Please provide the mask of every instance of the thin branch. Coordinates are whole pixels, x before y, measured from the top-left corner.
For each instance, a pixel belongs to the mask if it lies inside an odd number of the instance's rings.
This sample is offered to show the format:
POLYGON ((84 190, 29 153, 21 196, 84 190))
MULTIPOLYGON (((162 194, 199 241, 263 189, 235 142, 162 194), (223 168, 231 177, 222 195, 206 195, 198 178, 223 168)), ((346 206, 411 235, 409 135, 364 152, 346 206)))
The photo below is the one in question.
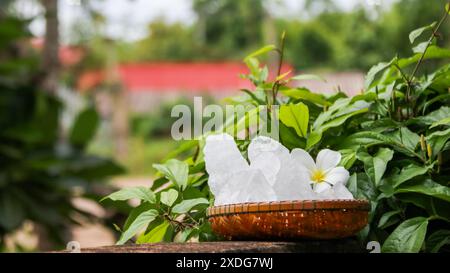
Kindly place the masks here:
POLYGON ((397 69, 401 76, 408 85, 410 82, 407 76, 406 75, 398 65, 399 64, 393 64, 393 66, 397 69))
MULTIPOLYGON (((283 31, 280 42, 280 48, 276 51, 279 53, 279 57, 278 68, 276 77, 280 76, 282 68, 284 55, 285 39, 285 32, 283 31)), ((275 104, 279 88, 280 85, 279 80, 276 80, 272 88, 272 104, 275 104)))
POLYGON ((429 47, 432 43, 434 38, 438 35, 437 32, 441 26, 445 21, 447 18, 449 14, 449 13, 445 7, 444 9, 445 11, 443 16, 435 28, 433 28, 432 34, 429 39, 425 48, 412 73, 410 79, 410 81, 411 83, 418 69, 422 62, 429 47))

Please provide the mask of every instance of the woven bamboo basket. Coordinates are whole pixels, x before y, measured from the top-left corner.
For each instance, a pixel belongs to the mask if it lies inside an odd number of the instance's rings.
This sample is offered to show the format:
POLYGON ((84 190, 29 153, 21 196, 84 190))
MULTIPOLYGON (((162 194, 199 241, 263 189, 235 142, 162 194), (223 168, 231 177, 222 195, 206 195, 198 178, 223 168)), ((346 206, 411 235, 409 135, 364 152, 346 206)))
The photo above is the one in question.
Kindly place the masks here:
POLYGON ((368 224, 368 212, 370 208, 369 203, 364 200, 296 200, 293 201, 245 203, 217 206, 211 207, 207 209, 207 216, 215 233, 229 240, 292 240, 309 238, 312 239, 335 239, 349 237, 354 235, 368 224))

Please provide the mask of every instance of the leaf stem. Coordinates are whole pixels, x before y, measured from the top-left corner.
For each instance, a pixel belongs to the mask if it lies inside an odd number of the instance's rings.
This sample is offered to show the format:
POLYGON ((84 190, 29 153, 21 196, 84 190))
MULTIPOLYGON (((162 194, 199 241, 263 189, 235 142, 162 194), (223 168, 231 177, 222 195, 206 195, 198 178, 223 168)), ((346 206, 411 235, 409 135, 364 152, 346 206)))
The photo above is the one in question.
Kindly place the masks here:
POLYGON ((393 65, 398 71, 405 82, 409 83, 409 79, 408 78, 403 71, 398 65, 399 64, 393 64, 393 65))
POLYGON ((437 32, 441 26, 445 21, 447 18, 449 14, 449 13, 446 8, 444 8, 445 12, 444 11, 444 15, 436 26, 433 30, 431 35, 422 54, 420 58, 416 64, 412 73, 409 80, 411 83, 419 67, 423 61, 424 58, 429 47, 433 41, 434 37, 438 36, 437 35, 437 32))
POLYGON ((426 219, 430 220, 428 221, 435 220, 441 220, 446 222, 450 222, 447 218, 440 216, 436 215, 432 215, 426 219))
MULTIPOLYGON (((278 68, 276 77, 280 76, 282 68, 284 55, 285 40, 285 36, 286 34, 284 30, 281 36, 280 45, 280 46, 279 50, 277 52, 279 53, 279 57, 278 68)), ((272 104, 275 104, 280 84, 279 85, 279 80, 276 80, 272 88, 272 104)))

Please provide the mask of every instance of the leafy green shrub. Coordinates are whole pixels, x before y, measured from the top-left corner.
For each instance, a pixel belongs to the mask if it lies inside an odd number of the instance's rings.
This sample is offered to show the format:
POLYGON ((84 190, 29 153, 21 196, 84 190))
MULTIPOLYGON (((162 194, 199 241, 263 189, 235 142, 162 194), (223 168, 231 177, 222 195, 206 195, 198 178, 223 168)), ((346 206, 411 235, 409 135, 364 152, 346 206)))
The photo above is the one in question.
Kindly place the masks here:
POLYGON ((146 243, 164 241, 171 241, 184 242, 193 237, 198 237, 199 241, 209 240, 214 238, 210 230, 209 224, 206 220, 205 209, 210 203, 212 197, 207 186, 207 176, 204 172, 204 162, 189 167, 188 163, 174 159, 170 159, 164 164, 156 164, 152 165, 164 176, 155 181, 151 188, 142 187, 126 188, 112 194, 106 197, 114 201, 122 201, 130 199, 137 199, 141 201, 140 205, 133 209, 124 225, 122 235, 117 244, 122 244, 129 240, 137 233, 143 229, 147 230, 137 238, 137 243, 146 243), (170 181, 170 185, 162 190, 161 187, 170 181))
MULTIPOLYGON (((437 252, 449 243, 450 199, 449 181, 450 177, 449 159, 450 141, 450 64, 446 65, 428 74, 419 75, 419 69, 423 61, 430 59, 450 59, 450 50, 438 47, 434 43, 439 28, 447 17, 447 12, 440 22, 413 31, 410 35, 411 44, 427 33, 431 33, 430 38, 414 47, 414 55, 408 58, 395 58, 388 62, 378 64, 371 68, 366 77, 365 92, 351 98, 340 92, 329 96, 313 93, 302 87, 290 87, 286 85, 292 80, 317 78, 311 75, 301 75, 289 78, 282 74, 272 82, 267 81, 267 67, 261 67, 256 57, 273 50, 283 55, 283 47, 267 46, 250 55, 245 60, 251 71, 247 78, 256 85, 253 91, 246 90, 242 97, 232 100, 239 104, 268 105, 280 104, 280 142, 289 149, 302 148, 314 155, 323 148, 339 150, 343 156, 340 165, 350 170, 351 176, 347 186, 355 198, 370 200, 369 225, 358 235, 362 241, 376 240, 383 243, 382 252, 437 252)), ((201 151, 204 144, 201 139, 187 142, 171 155, 188 150, 194 150, 193 155, 183 162, 170 160, 165 165, 154 165, 165 177, 156 180, 152 188, 128 189, 109 196, 112 200, 142 199, 141 205, 129 216, 119 243, 123 243, 144 227, 146 231, 138 237, 138 243, 167 240, 188 239, 183 234, 205 238, 212 234, 204 217, 204 208, 213 200, 206 183, 208 177, 205 171, 201 151), (188 191, 196 192, 193 196, 185 197, 188 191), (160 186, 166 182, 166 188, 160 186)), ((250 140, 241 140, 238 147, 244 152, 250 140)))

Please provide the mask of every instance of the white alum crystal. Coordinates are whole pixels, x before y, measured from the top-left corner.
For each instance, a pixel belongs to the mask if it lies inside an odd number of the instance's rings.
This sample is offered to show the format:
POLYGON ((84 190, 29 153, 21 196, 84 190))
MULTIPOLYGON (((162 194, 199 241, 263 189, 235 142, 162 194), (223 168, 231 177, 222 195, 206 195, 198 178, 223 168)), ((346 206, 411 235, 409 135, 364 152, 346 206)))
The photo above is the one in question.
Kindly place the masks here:
POLYGON ((208 183, 211 190, 215 195, 228 183, 232 174, 239 171, 248 170, 249 167, 247 161, 242 156, 233 138, 227 134, 216 135, 208 136, 204 150, 205 163, 206 171, 210 174, 208 183))
POLYGON ((272 188, 265 178, 261 171, 256 169, 250 169, 242 171, 235 172, 228 178, 230 178, 224 186, 218 193, 214 193, 216 197, 215 202, 216 205, 220 205, 240 203, 250 202, 271 201, 276 201, 276 195, 272 188))
POLYGON ((242 156, 233 138, 227 134, 207 136, 204 150, 206 171, 209 175, 209 186, 215 197, 215 205, 233 204, 237 203, 294 200, 335 199, 353 199, 352 195, 345 186, 348 179, 348 172, 341 167, 336 167, 336 160, 340 161, 340 154, 330 150, 323 150, 319 153, 317 166, 307 152, 300 149, 294 149, 290 154, 288 149, 276 141, 268 137, 260 136, 253 139, 248 148, 248 156, 250 164, 242 156), (316 190, 310 185, 317 177, 325 179, 329 177, 331 181, 317 181, 329 186, 314 187, 321 190, 316 190), (325 170, 319 169, 323 166, 329 167, 325 170), (331 159, 330 163, 326 159, 327 155, 331 159), (326 176, 327 172, 332 174, 326 176))
POLYGON ((314 199, 314 194, 311 188, 307 182, 306 173, 304 170, 300 170, 299 168, 292 159, 288 149, 276 141, 267 137, 261 136, 253 139, 248 148, 248 156, 251 163, 251 166, 256 168, 261 167, 261 169, 266 178, 274 189, 277 196, 277 200, 299 200, 314 199))

